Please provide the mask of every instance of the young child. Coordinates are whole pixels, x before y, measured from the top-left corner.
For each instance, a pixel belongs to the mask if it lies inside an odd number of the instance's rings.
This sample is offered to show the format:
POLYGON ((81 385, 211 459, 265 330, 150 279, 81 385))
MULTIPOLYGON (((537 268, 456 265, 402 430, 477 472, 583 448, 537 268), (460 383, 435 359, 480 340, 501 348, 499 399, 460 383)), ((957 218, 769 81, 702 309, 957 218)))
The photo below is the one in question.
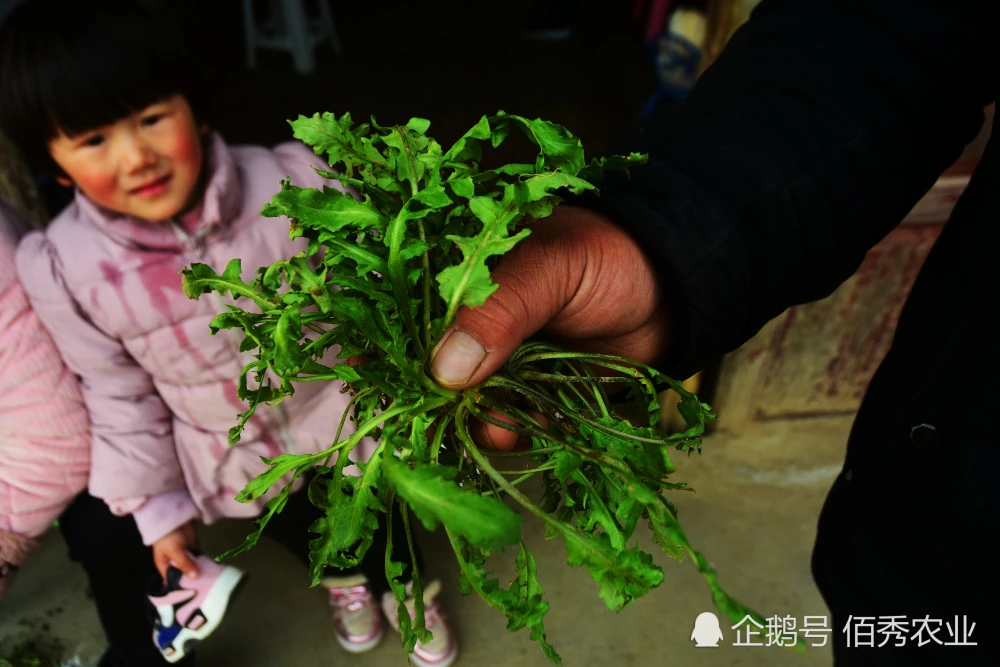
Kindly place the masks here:
MULTIPOLYGON (((276 490, 252 504, 234 500, 246 483, 267 468, 261 460, 287 452, 316 452, 328 447, 349 399, 334 382, 298 384, 295 395, 272 409, 260 407, 235 448, 227 445, 227 432, 245 406, 236 396, 237 381, 246 362, 235 335, 210 335, 208 324, 223 306, 220 299, 189 300, 181 290, 180 270, 198 261, 221 271, 232 258, 241 257, 247 281, 256 269, 305 249, 302 240, 289 241, 287 222, 262 217, 259 212, 286 176, 301 187, 341 186, 317 175, 312 166, 327 168, 303 143, 291 142, 274 147, 230 146, 207 126, 196 74, 200 71, 165 25, 124 0, 89 1, 27 0, 13 10, 0 30, 0 125, 19 142, 28 158, 51 169, 63 184, 75 187, 75 201, 42 232, 26 236, 17 250, 17 264, 22 283, 69 366, 79 376, 93 431, 90 493, 105 500, 116 514, 131 514, 165 582, 153 596, 160 616, 158 641, 169 661, 184 656, 186 639, 198 639, 217 622, 239 577, 191 553, 197 546, 193 520, 210 523, 220 518, 256 517, 276 490), (186 591, 206 602, 199 607, 182 602, 186 591)), ((376 597, 385 590, 384 555, 373 548, 360 570, 329 582, 337 639, 350 651, 372 648, 383 635, 376 597)), ((307 561, 308 530, 317 513, 301 491, 273 521, 269 533, 307 561)), ((453 634, 437 607, 435 583, 427 600, 433 642, 418 646, 413 658, 421 665, 448 665, 458 654, 453 634)))

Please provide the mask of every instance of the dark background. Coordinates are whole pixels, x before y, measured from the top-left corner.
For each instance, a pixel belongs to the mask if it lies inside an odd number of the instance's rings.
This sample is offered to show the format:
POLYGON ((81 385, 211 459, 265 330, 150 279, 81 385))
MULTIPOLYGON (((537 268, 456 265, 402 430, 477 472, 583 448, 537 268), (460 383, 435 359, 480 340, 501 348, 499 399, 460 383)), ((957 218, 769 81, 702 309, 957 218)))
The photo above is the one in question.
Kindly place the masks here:
MULTIPOLYGON (((370 1, 311 0, 306 7, 315 10, 317 1, 328 1, 344 52, 339 57, 327 43, 316 47, 317 67, 314 73, 302 76, 295 71, 290 53, 259 50, 257 69, 246 68, 242 6, 241 0, 185 0, 163 3, 185 19, 205 57, 206 74, 212 82, 212 122, 229 142, 271 144, 292 138, 286 120, 317 112, 350 113, 356 121, 365 122, 373 113, 380 124, 404 123, 413 115, 431 120, 430 136, 447 145, 483 116, 499 110, 558 122, 581 138, 589 156, 606 152, 641 119, 656 85, 655 75, 644 48, 645 15, 634 16, 633 0, 587 1, 563 4, 515 0, 505 3, 450 0, 370 1), (570 36, 562 41, 535 41, 519 36, 522 28, 545 18, 547 8, 574 19, 570 36)), ((265 17, 270 3, 257 0, 258 16, 265 17)))
MULTIPOLYGON (((414 115, 431 120, 429 134, 446 148, 484 115, 501 111, 560 123, 582 140, 588 158, 610 152, 643 118, 658 85, 651 54, 654 47, 645 40, 650 0, 510 0, 502 3, 472 0, 304 0, 308 15, 318 16, 319 1, 327 3, 342 46, 339 56, 328 42, 315 47, 316 68, 310 74, 298 74, 289 51, 259 49, 255 68, 247 67, 243 0, 136 0, 180 25, 201 63, 208 88, 209 123, 231 144, 273 144, 293 138, 287 120, 319 112, 350 113, 355 122, 404 123, 414 115), (527 38, 521 31, 540 25, 569 26, 570 34, 564 39, 548 41, 527 38)), ((44 174, 37 174, 39 193, 52 216, 71 200, 72 193, 44 174)), ((531 147, 514 135, 491 158, 522 161, 531 147)), ((253 0, 258 20, 266 20, 277 0, 253 0)), ((0 21, 10 9, 22 0, 0 0, 0 21)), ((698 4, 697 0, 684 0, 679 5, 698 4)))

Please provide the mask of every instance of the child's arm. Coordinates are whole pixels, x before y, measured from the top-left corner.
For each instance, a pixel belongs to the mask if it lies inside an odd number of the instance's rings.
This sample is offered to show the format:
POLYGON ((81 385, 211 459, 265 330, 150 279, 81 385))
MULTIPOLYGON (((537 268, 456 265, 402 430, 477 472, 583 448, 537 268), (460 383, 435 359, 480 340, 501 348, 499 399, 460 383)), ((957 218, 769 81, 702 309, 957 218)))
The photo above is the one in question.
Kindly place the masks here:
POLYGON ((135 362, 119 340, 104 333, 92 322, 64 285, 58 256, 43 234, 34 233, 24 237, 17 250, 17 269, 23 285, 37 314, 51 334, 68 367, 79 376, 83 397, 92 422, 90 492, 106 501, 113 512, 120 515, 132 513, 145 543, 150 544, 196 517, 198 513, 187 491, 174 445, 171 413, 159 396, 148 373, 135 362))

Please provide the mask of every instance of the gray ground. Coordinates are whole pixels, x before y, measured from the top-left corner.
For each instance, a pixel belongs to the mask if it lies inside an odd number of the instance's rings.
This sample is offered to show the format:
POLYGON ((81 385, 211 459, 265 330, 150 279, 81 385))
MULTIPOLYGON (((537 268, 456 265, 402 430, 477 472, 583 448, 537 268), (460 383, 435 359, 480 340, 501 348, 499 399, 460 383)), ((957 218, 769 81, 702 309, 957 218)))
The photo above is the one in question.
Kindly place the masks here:
MULTIPOLYGON (((849 421, 842 418, 799 421, 755 428, 753 434, 738 439, 719 433, 707 437, 702 456, 678 461, 677 479, 688 481, 698 492, 675 498, 690 540, 710 559, 727 591, 766 616, 792 616, 800 627, 805 616, 825 616, 827 611, 809 573, 809 560, 818 512, 841 459, 849 421)), ((733 646, 737 634, 723 624, 723 639, 717 648, 696 648, 690 637, 698 614, 712 609, 706 585, 689 560, 682 563, 658 556, 667 576, 664 585, 617 615, 606 610, 586 572, 566 566, 561 542, 545 542, 539 525, 526 519, 527 540, 537 554, 541 582, 552 605, 546 622, 549 640, 562 655, 564 665, 716 667, 734 665, 808 667, 830 664, 829 648, 811 648, 804 655, 774 646, 733 646)), ((332 635, 324 591, 307 587, 305 568, 277 544, 265 543, 233 562, 253 574, 222 626, 199 649, 199 665, 246 667, 352 665, 356 667, 406 665, 406 659, 393 635, 370 653, 353 657, 343 652, 332 635)), ((80 569, 68 560, 59 534, 49 533, 0 606, 0 645, 28 635, 47 635, 60 641, 86 665, 101 652, 101 636, 80 569)), ((460 597, 455 586, 456 566, 444 538, 434 533, 423 538, 430 569, 446 582, 445 601, 460 636, 462 654, 456 665, 545 666, 547 661, 525 632, 508 634, 503 618, 476 597, 460 597)), ((245 534, 247 523, 227 521, 204 530, 205 548, 217 553, 239 542, 245 534)), ((644 534, 642 543, 652 548, 644 534)))

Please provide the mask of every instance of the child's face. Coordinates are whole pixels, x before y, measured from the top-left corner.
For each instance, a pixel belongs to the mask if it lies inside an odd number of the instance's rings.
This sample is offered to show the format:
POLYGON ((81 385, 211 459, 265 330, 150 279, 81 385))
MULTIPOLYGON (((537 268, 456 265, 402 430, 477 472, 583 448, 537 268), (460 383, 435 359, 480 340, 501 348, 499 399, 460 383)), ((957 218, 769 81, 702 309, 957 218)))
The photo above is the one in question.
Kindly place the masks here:
POLYGON ((183 96, 176 95, 130 115, 112 124, 70 137, 61 132, 48 145, 50 155, 68 177, 58 179, 65 185, 75 184, 93 202, 112 211, 154 222, 165 221, 189 209, 196 193, 202 165, 202 148, 199 129, 189 104, 183 96))

